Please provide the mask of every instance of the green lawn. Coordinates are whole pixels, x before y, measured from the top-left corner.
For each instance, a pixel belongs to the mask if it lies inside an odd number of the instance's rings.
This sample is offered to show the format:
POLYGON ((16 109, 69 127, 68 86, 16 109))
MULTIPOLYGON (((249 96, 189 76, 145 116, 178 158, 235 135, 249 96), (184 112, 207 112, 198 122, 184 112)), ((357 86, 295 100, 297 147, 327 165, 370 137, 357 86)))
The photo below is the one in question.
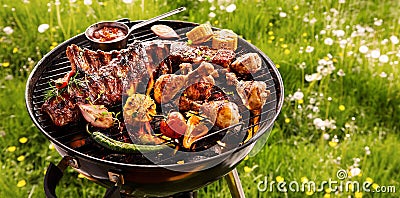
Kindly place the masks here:
MULTIPOLYGON (((25 109, 24 95, 26 79, 35 64, 49 51, 63 41, 84 31, 88 25, 101 20, 114 20, 119 18, 146 19, 180 6, 186 6, 188 11, 170 18, 201 23, 209 22, 216 27, 231 29, 258 47, 275 62, 284 80, 285 90, 285 105, 265 146, 257 153, 253 154, 240 164, 238 168, 247 197, 303 197, 309 195, 316 197, 399 197, 400 193, 355 192, 323 188, 317 191, 289 192, 279 192, 276 186, 272 189, 258 189, 263 182, 292 182, 313 181, 318 184, 329 179, 346 182, 370 182, 369 190, 388 189, 400 191, 400 77, 399 65, 400 53, 400 5, 397 1, 385 0, 328 0, 312 1, 308 0, 270 1, 255 0, 235 1, 231 0, 197 1, 183 0, 123 1, 111 0, 75 1, 1 0, 0 23, 0 148, 2 153, 0 163, 0 197, 44 197, 43 186, 44 172, 50 162, 57 163, 61 158, 48 141, 32 123, 25 109), (348 177, 342 181, 337 178, 337 170, 344 170, 348 177)), ((58 197, 102 197, 105 189, 79 176, 69 167, 57 190, 58 197)), ((199 190, 199 197, 230 197, 226 182, 222 180, 199 190)))

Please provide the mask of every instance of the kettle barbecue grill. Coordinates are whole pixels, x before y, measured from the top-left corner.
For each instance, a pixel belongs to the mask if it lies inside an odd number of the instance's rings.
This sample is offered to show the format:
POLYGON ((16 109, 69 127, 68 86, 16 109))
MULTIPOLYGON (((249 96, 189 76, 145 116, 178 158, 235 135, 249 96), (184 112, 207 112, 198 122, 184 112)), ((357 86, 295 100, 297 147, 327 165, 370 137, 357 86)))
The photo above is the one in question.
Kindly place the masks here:
MULTIPOLYGON (((64 42, 45 55, 37 64, 33 70, 27 82, 25 96, 27 109, 32 120, 37 127, 52 143, 62 158, 57 166, 50 162, 44 181, 46 197, 56 197, 55 190, 57 184, 61 178, 65 169, 69 166, 89 179, 107 188, 105 197, 123 196, 128 197, 164 197, 168 196, 181 197, 191 197, 196 196, 196 190, 209 184, 223 177, 227 180, 229 188, 233 197, 244 197, 239 177, 235 168, 249 153, 260 138, 268 136, 282 107, 283 101, 283 84, 282 79, 273 62, 260 50, 242 38, 238 38, 238 53, 245 53, 254 52, 259 54, 263 63, 260 79, 266 82, 267 86, 271 93, 260 115, 258 131, 251 139, 234 148, 212 157, 203 158, 182 164, 153 164, 143 159, 143 163, 134 164, 115 161, 111 158, 102 158, 98 146, 94 143, 75 148, 70 146, 71 142, 81 139, 90 139, 90 135, 86 134, 83 123, 71 124, 65 127, 56 127, 48 116, 43 113, 40 109, 44 101, 46 91, 50 89, 49 81, 61 77, 71 69, 70 64, 65 54, 66 47, 72 44, 91 49, 90 44, 83 33, 64 42), (198 167, 211 167, 202 169, 198 167)), ((180 37, 177 41, 187 41, 185 33, 200 24, 190 22, 167 20, 162 20, 157 23, 167 25, 176 30, 180 37)), ((127 43, 131 43, 137 40, 144 42, 159 39, 150 29, 148 25, 135 31, 127 43)), ((131 21, 127 19, 122 19, 118 21, 131 27, 141 21, 131 21)), ((240 129, 247 132, 250 126, 244 126, 240 129)), ((139 155, 130 157, 145 158, 139 155)))

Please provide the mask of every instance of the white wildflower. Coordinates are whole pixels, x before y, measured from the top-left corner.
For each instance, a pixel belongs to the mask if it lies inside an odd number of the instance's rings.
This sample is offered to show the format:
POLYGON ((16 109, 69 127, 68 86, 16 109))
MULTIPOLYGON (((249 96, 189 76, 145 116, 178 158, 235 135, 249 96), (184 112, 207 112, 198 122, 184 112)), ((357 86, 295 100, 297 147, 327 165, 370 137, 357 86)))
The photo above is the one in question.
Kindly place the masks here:
POLYGON ((337 75, 342 77, 345 76, 345 72, 341 69, 339 69, 337 73, 337 75))
POLYGON ((76 0, 71 0, 68 2, 72 3, 76 3, 76 0))
POLYGON ((345 34, 346 33, 342 30, 335 30, 331 32, 334 34, 332 35, 335 35, 337 37, 343 37, 345 34))
POLYGON ((214 5, 210 7, 209 10, 212 11, 216 10, 216 7, 214 5))
POLYGON ((312 24, 315 24, 317 21, 318 20, 314 17, 309 21, 311 25, 312 24))
POLYGON ((226 9, 227 12, 230 13, 236 10, 236 5, 235 4, 231 4, 227 6, 226 9))
POLYGON ((217 15, 213 12, 210 12, 208 15, 209 18, 213 18, 217 15))
POLYGON ((305 51, 308 53, 310 53, 314 51, 314 47, 311 46, 307 46, 305 51))
POLYGON ((3 31, 8 35, 12 34, 14 31, 10 26, 7 26, 3 28, 3 31))
POLYGON ((126 4, 130 4, 134 1, 132 0, 121 0, 124 1, 122 2, 126 4))
POLYGON ((325 39, 324 42, 326 45, 332 45, 333 43, 333 39, 332 39, 328 37, 328 38, 325 39))
POLYGON ((319 73, 314 73, 310 75, 306 74, 305 76, 305 80, 308 82, 318 81, 322 79, 322 75, 319 73))
POLYGON ((55 5, 58 6, 61 4, 60 0, 55 0, 55 5))
POLYGON ((381 72, 379 76, 382 78, 386 78, 387 77, 387 73, 383 72, 381 72))
POLYGON ((359 52, 364 54, 368 52, 368 50, 369 50, 367 46, 363 45, 359 47, 359 52))
POLYGON ((361 173, 361 169, 357 167, 352 168, 350 169, 350 173, 352 177, 359 175, 361 173))
POLYGON ((329 134, 325 133, 323 135, 324 140, 329 140, 330 136, 329 134))
POLYGON ((38 31, 39 33, 43 33, 49 28, 49 24, 42 24, 38 26, 38 31))
POLYGON ((390 41, 393 42, 391 43, 395 45, 399 43, 399 40, 397 36, 393 35, 390 37, 390 41))
POLYGON ((384 54, 379 57, 379 62, 384 63, 390 62, 389 61, 389 57, 386 55, 384 54))
POLYGON ((381 54, 380 53, 379 49, 375 49, 377 50, 372 50, 371 53, 371 57, 376 59, 380 57, 381 54))
POLYGON ((84 5, 92 5, 92 0, 84 0, 84 5))
POLYGON ((340 4, 344 4, 345 2, 345 0, 339 0, 338 3, 340 4))
POLYGON ((284 18, 288 15, 284 12, 280 12, 279 15, 281 18, 284 18))
POLYGON ((383 20, 381 19, 378 20, 377 18, 374 22, 374 25, 377 26, 381 26, 383 22, 383 20))
POLYGON ((299 90, 297 91, 293 94, 293 99, 298 100, 299 100, 303 99, 304 95, 303 92, 302 92, 299 90))
POLYGON ((308 23, 309 22, 309 18, 308 17, 304 17, 303 20, 303 22, 308 23))

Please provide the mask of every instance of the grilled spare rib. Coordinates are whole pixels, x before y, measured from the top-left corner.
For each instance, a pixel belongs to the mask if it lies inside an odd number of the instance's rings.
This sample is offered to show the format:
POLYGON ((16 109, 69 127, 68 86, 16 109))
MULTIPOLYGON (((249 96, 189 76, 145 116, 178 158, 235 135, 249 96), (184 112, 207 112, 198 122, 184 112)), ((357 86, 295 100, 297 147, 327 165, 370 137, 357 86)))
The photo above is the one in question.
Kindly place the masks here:
POLYGON ((86 49, 82 49, 75 45, 68 46, 66 52, 67 56, 71 63, 72 71, 79 71, 70 81, 65 89, 59 90, 62 94, 48 99, 42 106, 42 110, 46 112, 51 118, 55 125, 62 126, 77 121, 80 116, 79 108, 75 105, 78 103, 84 104, 103 105, 107 107, 111 107, 122 102, 122 98, 123 90, 132 90, 136 91, 140 86, 140 82, 147 76, 145 65, 141 57, 143 52, 141 50, 143 49, 140 43, 137 43, 124 50, 108 52, 98 51, 93 51, 86 49))

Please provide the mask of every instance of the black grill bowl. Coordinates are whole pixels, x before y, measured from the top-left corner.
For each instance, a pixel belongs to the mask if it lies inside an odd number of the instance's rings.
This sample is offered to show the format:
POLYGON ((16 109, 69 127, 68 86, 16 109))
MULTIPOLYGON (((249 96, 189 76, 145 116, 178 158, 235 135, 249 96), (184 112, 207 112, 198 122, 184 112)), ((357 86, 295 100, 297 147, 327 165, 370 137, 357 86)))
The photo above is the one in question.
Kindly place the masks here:
MULTIPOLYGON (((259 138, 264 135, 268 135, 273 126, 274 122, 280 111, 283 103, 283 84, 280 74, 271 60, 261 51, 243 39, 239 38, 239 48, 246 52, 257 52, 263 60, 263 72, 267 77, 266 82, 271 95, 263 109, 259 130, 249 141, 219 155, 192 162, 181 164, 158 165, 154 164, 130 164, 101 159, 93 156, 90 152, 99 152, 94 148, 75 149, 69 146, 70 141, 79 136, 86 136, 81 124, 65 127, 55 127, 49 117, 41 112, 40 108, 43 103, 46 90, 50 89, 49 80, 61 77, 71 69, 65 54, 66 47, 73 44, 90 49, 90 45, 84 34, 80 34, 61 44, 44 56, 34 68, 27 82, 25 97, 27 109, 35 125, 53 144, 64 160, 78 172, 84 175, 89 179, 109 188, 116 184, 110 180, 110 174, 117 174, 123 177, 123 183, 121 187, 121 192, 135 196, 154 196, 159 197, 172 195, 182 192, 193 191, 221 178, 237 166, 251 150, 259 138), (206 169, 203 167, 212 167, 206 169)), ((133 33, 134 38, 143 41, 150 41, 158 38, 150 30, 150 26, 146 26, 133 33)), ((174 29, 180 29, 185 28, 190 29, 200 24, 180 21, 170 21, 164 20, 157 23, 170 26, 174 29)), ((141 21, 120 20, 130 26, 141 21)), ((186 40, 185 34, 181 32, 181 42, 186 40)), ((48 173, 45 180, 52 179, 52 174, 48 173)), ((128 42, 133 42, 133 37, 128 42)))

